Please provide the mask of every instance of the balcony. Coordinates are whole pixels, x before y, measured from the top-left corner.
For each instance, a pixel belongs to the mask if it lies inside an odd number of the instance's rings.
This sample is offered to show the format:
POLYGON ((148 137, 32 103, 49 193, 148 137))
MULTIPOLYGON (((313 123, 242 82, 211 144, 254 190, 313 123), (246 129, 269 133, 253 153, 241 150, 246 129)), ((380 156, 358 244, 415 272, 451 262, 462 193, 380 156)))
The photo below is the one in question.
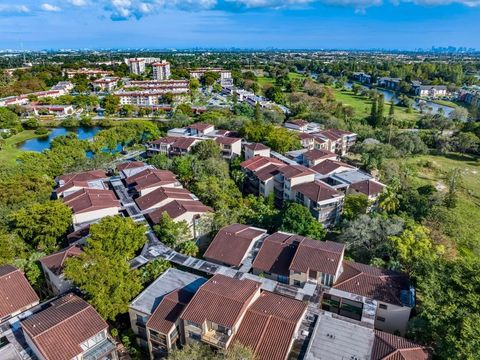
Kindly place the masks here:
POLYGON ((101 342, 86 352, 84 353, 83 358, 85 360, 98 360, 103 358, 111 354, 115 349, 116 348, 114 343, 109 339, 105 339, 105 340, 101 342))
POLYGON ((226 345, 229 339, 229 336, 223 333, 218 332, 214 330, 210 330, 205 333, 201 336, 202 341, 214 346, 221 348, 226 348, 226 345))

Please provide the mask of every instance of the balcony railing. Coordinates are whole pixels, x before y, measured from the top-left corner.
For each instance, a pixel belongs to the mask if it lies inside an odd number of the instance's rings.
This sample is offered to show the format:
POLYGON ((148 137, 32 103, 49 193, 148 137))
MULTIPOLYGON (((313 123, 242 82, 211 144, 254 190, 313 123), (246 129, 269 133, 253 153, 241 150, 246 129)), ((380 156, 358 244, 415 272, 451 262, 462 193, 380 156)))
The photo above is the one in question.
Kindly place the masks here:
POLYGON ((85 360, 96 360, 101 359, 106 356, 113 352, 115 349, 115 345, 110 339, 106 339, 91 349, 84 353, 83 358, 85 360))
POLYGON ((202 335, 202 341, 206 342, 217 347, 224 348, 225 348, 229 338, 229 336, 225 334, 212 330, 209 331, 202 335))

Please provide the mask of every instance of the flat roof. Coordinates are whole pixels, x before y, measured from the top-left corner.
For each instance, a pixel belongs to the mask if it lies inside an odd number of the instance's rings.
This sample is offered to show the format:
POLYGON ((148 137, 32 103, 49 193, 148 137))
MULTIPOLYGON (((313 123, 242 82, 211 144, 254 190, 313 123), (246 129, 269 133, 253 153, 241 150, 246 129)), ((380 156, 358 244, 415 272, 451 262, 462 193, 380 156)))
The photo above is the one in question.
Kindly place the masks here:
POLYGON ((155 309, 163 298, 166 295, 179 288, 184 288, 190 292, 195 293, 201 285, 207 281, 205 278, 186 272, 174 268, 170 268, 161 275, 139 295, 134 299, 130 305, 130 308, 141 312, 145 314, 152 314, 155 309))
POLYGON ((343 360, 347 359, 364 360, 371 360, 371 354, 375 338, 375 334, 373 328, 366 327, 359 324, 352 320, 337 316, 331 313, 324 313, 319 315, 315 328, 314 328, 305 359, 308 360, 343 360))

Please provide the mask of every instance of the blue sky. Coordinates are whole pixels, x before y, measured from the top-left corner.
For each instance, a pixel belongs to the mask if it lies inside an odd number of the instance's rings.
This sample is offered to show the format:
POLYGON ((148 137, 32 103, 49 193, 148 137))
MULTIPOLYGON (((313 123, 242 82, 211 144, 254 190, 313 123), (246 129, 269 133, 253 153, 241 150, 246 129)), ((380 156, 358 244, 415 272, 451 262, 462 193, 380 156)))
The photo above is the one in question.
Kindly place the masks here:
POLYGON ((25 49, 89 48, 188 48, 192 47, 239 48, 341 48, 345 49, 392 48, 404 49, 427 48, 434 46, 462 46, 480 49, 480 0, 47 0, 43 1, 25 0, 0 0, 0 48, 20 48, 22 43, 25 49))

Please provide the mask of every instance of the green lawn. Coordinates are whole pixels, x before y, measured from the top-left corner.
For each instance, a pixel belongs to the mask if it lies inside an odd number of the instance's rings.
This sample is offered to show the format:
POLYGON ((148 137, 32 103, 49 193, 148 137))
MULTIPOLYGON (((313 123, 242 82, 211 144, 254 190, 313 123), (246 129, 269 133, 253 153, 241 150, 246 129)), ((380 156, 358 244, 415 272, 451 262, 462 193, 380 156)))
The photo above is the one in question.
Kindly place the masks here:
POLYGON ((5 144, 4 148, 0 152, 0 164, 5 165, 10 165, 14 164, 17 158, 22 151, 22 150, 18 149, 17 145, 22 142, 33 138, 40 137, 34 133, 34 130, 25 130, 5 140, 5 144))
MULTIPOLYGON (((341 90, 334 88, 331 89, 334 91, 335 99, 345 105, 348 105, 354 108, 355 112, 355 117, 362 118, 368 117, 370 115, 372 103, 371 100, 363 96, 357 95, 352 92, 354 91, 346 90, 341 90)), ((395 118, 401 121, 407 121, 413 123, 417 121, 419 117, 419 113, 414 110, 410 113, 406 113, 406 108, 398 106, 395 106, 395 118)), ((385 116, 387 116, 390 108, 390 103, 386 102, 385 105, 385 116)))
MULTIPOLYGON (((263 76, 262 77, 258 77, 258 81, 259 85, 263 87, 264 85, 269 84, 274 85, 275 83, 275 79, 271 77, 267 77, 263 76)), ((288 76, 290 80, 295 79, 302 79, 306 77, 302 74, 290 72, 288 76)))
POLYGON ((480 250, 480 158, 466 155, 452 153, 444 156, 430 155, 411 158, 407 160, 407 163, 412 165, 416 171, 415 182, 419 185, 432 184, 440 191, 445 192, 447 189, 446 184, 448 173, 455 168, 461 169, 462 173, 461 190, 459 194, 459 200, 456 208, 449 210, 449 218, 447 222, 441 224, 443 231, 449 235, 458 245, 459 249, 464 253, 470 253, 474 248, 477 257, 480 250))

